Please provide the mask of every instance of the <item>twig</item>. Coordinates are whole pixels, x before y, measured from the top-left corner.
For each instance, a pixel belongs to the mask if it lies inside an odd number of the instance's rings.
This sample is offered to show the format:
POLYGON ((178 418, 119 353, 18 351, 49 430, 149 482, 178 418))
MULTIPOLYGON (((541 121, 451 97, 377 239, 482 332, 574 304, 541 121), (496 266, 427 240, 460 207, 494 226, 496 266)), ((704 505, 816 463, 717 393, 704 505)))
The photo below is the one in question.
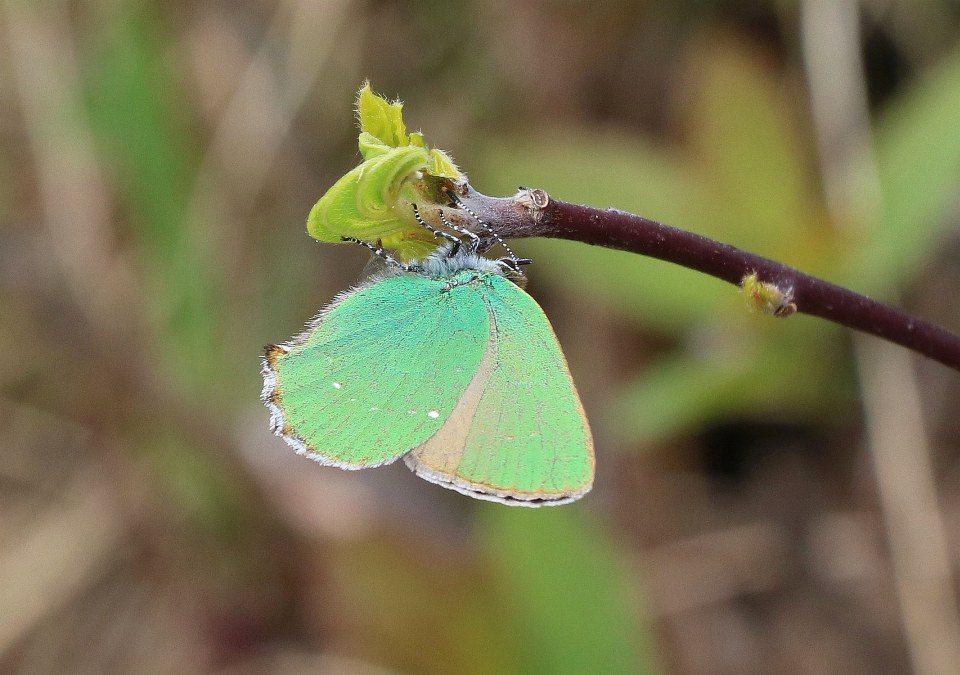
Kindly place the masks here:
POLYGON ((542 190, 523 189, 513 198, 492 198, 477 192, 468 184, 454 187, 466 206, 488 223, 495 223, 497 232, 505 238, 544 237, 567 239, 637 253, 688 267, 739 286, 746 275, 756 273, 760 281, 775 285, 795 306, 796 311, 823 318, 847 327, 884 338, 960 371, 960 337, 939 326, 910 315, 900 310, 809 275, 783 264, 698 235, 615 209, 600 209, 553 200, 542 190))

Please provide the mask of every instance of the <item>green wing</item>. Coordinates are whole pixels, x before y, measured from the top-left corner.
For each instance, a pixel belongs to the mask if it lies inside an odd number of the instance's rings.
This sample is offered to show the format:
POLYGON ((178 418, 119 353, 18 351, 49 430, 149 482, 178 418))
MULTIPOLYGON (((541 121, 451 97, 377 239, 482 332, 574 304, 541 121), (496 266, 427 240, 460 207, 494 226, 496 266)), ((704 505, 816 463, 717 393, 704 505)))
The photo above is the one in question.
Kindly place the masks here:
POLYGON ((415 275, 398 275, 349 292, 329 306, 311 323, 308 330, 286 345, 268 348, 263 364, 263 399, 272 412, 272 428, 299 452, 322 463, 354 470, 389 463, 426 441, 442 427, 476 373, 488 343, 491 322, 482 295, 468 285, 451 288, 444 282, 415 275))
POLYGON ((591 434, 565 360, 549 322, 534 299, 503 277, 491 277, 480 293, 493 329, 474 377, 440 431, 404 458, 410 467, 421 477, 472 496, 513 505, 532 506, 564 504, 579 498, 592 487, 594 458, 591 434))

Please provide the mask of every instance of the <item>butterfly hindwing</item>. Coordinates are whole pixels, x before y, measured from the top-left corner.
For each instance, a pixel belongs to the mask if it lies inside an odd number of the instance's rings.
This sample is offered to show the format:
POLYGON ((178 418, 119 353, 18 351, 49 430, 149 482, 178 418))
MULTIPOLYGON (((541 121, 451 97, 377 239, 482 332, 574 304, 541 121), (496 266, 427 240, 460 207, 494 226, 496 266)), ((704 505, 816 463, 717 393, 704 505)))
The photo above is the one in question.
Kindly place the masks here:
POLYGON ((322 312, 302 334, 286 345, 270 348, 264 360, 264 399, 272 410, 274 427, 297 451, 323 463, 351 469, 388 464, 431 437, 444 424, 476 373, 488 345, 490 332, 489 314, 481 296, 467 286, 451 287, 442 280, 407 274, 376 281, 347 293, 322 312))
POLYGON ((491 276, 478 289, 491 323, 489 338, 472 381, 438 433, 405 457, 408 464, 422 477, 477 497, 518 505, 560 504, 575 500, 590 490, 594 469, 593 447, 589 428, 557 339, 542 310, 531 297, 502 276, 491 276))

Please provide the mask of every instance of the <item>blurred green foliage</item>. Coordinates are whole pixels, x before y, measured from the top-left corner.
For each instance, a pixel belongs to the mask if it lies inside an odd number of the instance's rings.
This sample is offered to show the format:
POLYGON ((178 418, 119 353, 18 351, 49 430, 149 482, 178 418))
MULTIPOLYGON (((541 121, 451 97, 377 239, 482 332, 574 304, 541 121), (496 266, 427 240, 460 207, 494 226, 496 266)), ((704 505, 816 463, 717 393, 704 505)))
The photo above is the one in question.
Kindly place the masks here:
POLYGON ((603 535, 582 506, 534 511, 479 504, 476 508, 476 534, 481 553, 478 565, 463 565, 460 552, 446 544, 434 559, 416 561, 380 544, 352 547, 337 558, 337 572, 342 591, 351 601, 350 613, 358 648, 411 672, 527 673, 531 672, 572 673, 594 672, 636 674, 654 672, 655 654, 637 611, 640 598, 619 550, 603 535))
POLYGON ((578 673, 591 672, 618 673, 654 673, 656 661, 651 640, 638 623, 639 589, 631 587, 624 564, 624 559, 608 539, 602 535, 581 506, 549 510, 543 513, 483 506, 479 513, 480 537, 495 576, 497 594, 506 607, 503 617, 511 634, 515 634, 522 643, 518 672, 578 673))
POLYGON ((118 196, 127 211, 137 244, 138 262, 144 266, 152 301, 146 309, 164 330, 163 348, 171 366, 177 369, 177 381, 197 392, 217 383, 216 374, 233 372, 221 358, 224 352, 209 349, 217 340, 223 306, 217 300, 222 281, 217 252, 204 224, 189 221, 194 182, 201 151, 190 125, 189 102, 167 54, 171 38, 159 9, 147 3, 121 3, 115 12, 105 13, 105 20, 96 35, 97 43, 91 50, 91 63, 85 72, 89 119, 103 150, 104 160, 118 186, 118 196))

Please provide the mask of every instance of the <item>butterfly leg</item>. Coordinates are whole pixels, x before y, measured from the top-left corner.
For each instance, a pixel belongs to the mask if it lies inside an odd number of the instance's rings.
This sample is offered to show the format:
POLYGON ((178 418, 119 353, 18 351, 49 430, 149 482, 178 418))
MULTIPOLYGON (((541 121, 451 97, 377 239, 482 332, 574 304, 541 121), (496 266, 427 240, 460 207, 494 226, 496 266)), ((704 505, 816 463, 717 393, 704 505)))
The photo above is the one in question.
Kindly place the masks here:
POLYGON ((375 244, 359 239, 352 237, 341 237, 342 241, 354 243, 364 247, 383 260, 389 265, 407 272, 419 272, 423 269, 417 264, 410 265, 402 263, 388 253, 379 244, 375 244))
MULTIPOLYGON (((532 260, 525 258, 519 258, 500 235, 496 231, 465 204, 456 193, 452 191, 448 191, 447 193, 453 202, 471 216, 496 242, 500 244, 509 256, 500 259, 501 263, 505 263, 510 269, 519 274, 522 274, 519 269, 521 265, 530 264, 532 260)), ((441 213, 441 221, 447 224, 445 220, 441 213)), ((470 233, 475 237, 475 234, 470 233)))
POLYGON ((473 232, 467 229, 452 223, 445 217, 442 211, 439 212, 439 217, 442 223, 447 227, 467 237, 470 241, 469 248, 472 253, 479 249, 481 242, 481 238, 473 232))
MULTIPOLYGON (((435 237, 442 238, 453 243, 448 254, 454 255, 459 249, 462 243, 460 239, 455 236, 431 226, 423 219, 415 202, 412 206, 415 218, 420 226, 432 233, 435 237)), ((445 226, 450 227, 456 231, 460 230, 452 227, 443 217, 441 212, 440 217, 445 226)))

